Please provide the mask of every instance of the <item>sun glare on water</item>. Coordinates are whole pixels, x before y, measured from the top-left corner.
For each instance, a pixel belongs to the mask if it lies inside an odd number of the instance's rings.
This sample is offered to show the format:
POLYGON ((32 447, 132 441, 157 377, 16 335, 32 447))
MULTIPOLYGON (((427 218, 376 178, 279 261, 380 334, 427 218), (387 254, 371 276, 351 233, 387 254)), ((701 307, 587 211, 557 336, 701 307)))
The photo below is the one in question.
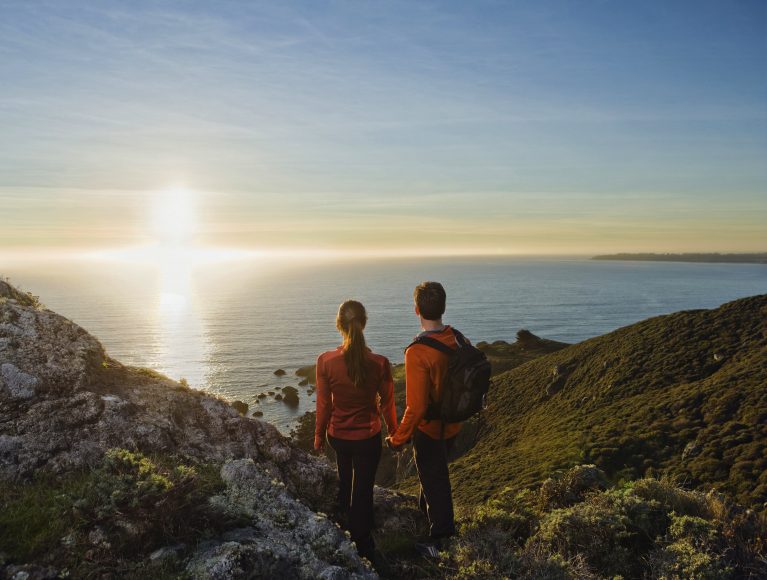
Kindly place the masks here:
POLYGON ((182 187, 173 187, 153 194, 149 213, 148 230, 152 238, 152 244, 143 250, 143 260, 155 266, 158 272, 158 293, 156 319, 164 338, 161 345, 159 365, 163 371, 174 377, 185 376, 193 386, 202 386, 206 383, 207 365, 210 346, 205 338, 205 329, 194 305, 193 271, 200 261, 201 253, 195 242, 199 229, 197 214, 197 193, 182 187))

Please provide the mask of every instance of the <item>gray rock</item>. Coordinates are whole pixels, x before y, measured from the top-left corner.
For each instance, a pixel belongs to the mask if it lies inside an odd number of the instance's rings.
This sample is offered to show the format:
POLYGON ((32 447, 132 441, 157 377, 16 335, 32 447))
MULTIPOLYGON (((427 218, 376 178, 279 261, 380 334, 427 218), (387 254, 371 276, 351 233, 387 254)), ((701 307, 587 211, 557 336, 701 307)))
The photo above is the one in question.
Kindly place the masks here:
POLYGON ((150 564, 157 566, 166 564, 166 563, 174 561, 178 559, 180 554, 185 548, 185 544, 179 544, 174 546, 166 546, 152 552, 149 557, 150 564))
POLYGON ((88 540, 92 546, 107 548, 111 547, 111 545, 106 534, 103 529, 99 527, 96 527, 88 533, 88 540))
POLYGON ((12 399, 31 399, 35 394, 35 388, 39 382, 38 378, 22 371, 11 363, 4 363, 0 368, 0 377, 7 393, 12 399))
POLYGON ((47 567, 36 565, 10 565, 5 568, 0 570, 1 577, 11 580, 54 580, 62 577, 58 570, 51 567, 47 567))
POLYGON ((337 568, 348 578, 377 578, 376 574, 359 558, 353 545, 337 526, 323 515, 312 512, 307 506, 293 497, 284 485, 252 460, 244 459, 227 462, 220 471, 227 490, 210 501, 224 512, 251 519, 251 526, 223 534, 222 538, 202 545, 192 556, 187 566, 187 571, 192 578, 317 578, 337 568))

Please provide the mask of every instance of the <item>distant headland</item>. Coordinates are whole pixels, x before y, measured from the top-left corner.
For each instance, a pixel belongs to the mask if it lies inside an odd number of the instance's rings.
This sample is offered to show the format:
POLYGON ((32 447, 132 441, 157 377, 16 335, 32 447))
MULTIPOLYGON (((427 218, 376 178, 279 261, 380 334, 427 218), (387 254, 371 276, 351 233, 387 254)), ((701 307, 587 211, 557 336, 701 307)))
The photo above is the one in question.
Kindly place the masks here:
POLYGON ((688 262, 711 263, 748 263, 767 264, 767 252, 762 253, 731 253, 727 254, 723 253, 620 253, 594 256, 592 260, 646 261, 688 262))

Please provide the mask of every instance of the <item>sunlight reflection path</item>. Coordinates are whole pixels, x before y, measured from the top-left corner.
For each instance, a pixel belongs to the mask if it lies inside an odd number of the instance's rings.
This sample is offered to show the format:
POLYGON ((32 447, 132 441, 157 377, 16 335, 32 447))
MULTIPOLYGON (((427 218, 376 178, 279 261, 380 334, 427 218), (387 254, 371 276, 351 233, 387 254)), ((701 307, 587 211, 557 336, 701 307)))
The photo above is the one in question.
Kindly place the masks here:
POLYGON ((180 249, 174 250, 170 249, 162 252, 157 256, 159 271, 159 292, 155 308, 159 342, 157 346, 158 360, 158 370, 175 379, 185 378, 192 387, 206 387, 209 374, 211 348, 204 324, 199 312, 193 282, 194 262, 187 253, 180 249))

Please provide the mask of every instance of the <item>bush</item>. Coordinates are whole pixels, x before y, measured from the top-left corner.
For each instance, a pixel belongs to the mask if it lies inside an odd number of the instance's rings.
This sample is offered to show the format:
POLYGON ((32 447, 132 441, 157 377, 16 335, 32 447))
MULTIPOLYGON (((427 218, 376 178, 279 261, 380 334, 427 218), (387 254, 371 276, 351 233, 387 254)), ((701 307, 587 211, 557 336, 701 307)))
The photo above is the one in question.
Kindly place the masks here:
POLYGON ((594 465, 580 465, 572 468, 562 475, 550 478, 544 481, 539 491, 541 508, 546 509, 568 507, 584 499, 587 494, 607 489, 607 480, 604 473, 594 465))
POLYGON ((668 545, 652 554, 648 560, 654 577, 660 580, 685 580, 693 578, 697 580, 726 580, 733 577, 733 570, 716 555, 696 548, 686 540, 681 540, 668 545))
POLYGON ((644 499, 657 501, 669 511, 684 515, 710 517, 710 512, 705 495, 699 492, 687 491, 674 485, 668 480, 659 480, 647 478, 630 483, 630 487, 634 494, 644 499))
POLYGON ((187 466, 169 458, 153 459, 122 449, 112 449, 106 453, 100 466, 93 471, 76 473, 60 478, 41 476, 29 485, 5 486, 0 493, 0 549, 11 562, 45 561, 61 568, 69 568, 74 576, 89 576, 95 570, 110 571, 118 575, 128 574, 150 552, 162 546, 184 544, 190 545, 237 523, 228 516, 213 509, 207 499, 224 488, 217 465, 187 466))
POLYGON ((734 577, 753 578, 767 577, 767 523, 754 512, 729 503, 720 494, 691 492, 677 487, 667 480, 644 479, 601 491, 593 485, 580 485, 584 481, 599 482, 602 478, 580 477, 593 468, 580 466, 551 479, 537 491, 506 488, 477 509, 463 508, 459 535, 442 561, 451 578, 527 578, 544 579, 624 577, 629 578, 649 577, 671 579, 696 578, 717 580, 734 577), (566 507, 550 506, 574 502, 566 507))
POLYGON ((624 514, 615 511, 607 505, 590 501, 567 508, 555 509, 543 519, 539 530, 530 540, 530 546, 539 548, 549 552, 557 553, 567 559, 582 556, 591 568, 605 574, 612 575, 624 573, 631 560, 631 554, 627 547, 632 535, 628 527, 628 520, 624 514))

